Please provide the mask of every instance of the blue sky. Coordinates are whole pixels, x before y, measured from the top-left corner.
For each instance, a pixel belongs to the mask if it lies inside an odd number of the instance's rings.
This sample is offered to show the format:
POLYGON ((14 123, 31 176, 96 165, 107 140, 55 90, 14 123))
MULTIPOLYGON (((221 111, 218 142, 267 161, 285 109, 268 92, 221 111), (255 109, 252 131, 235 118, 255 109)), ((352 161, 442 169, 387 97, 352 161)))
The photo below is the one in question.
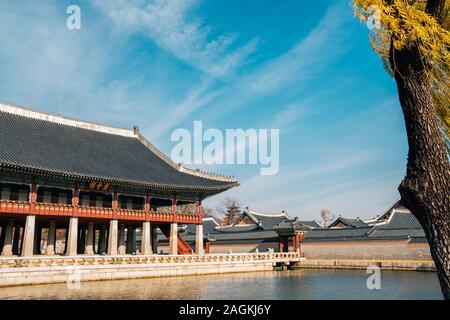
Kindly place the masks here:
POLYGON ((318 218, 321 208, 328 208, 338 215, 366 218, 379 214, 399 198, 397 187, 404 175, 407 150, 406 134, 394 82, 383 69, 379 58, 373 53, 368 40, 368 29, 353 16, 350 1, 187 0, 35 1, 30 0, 12 1, 0 0, 0 38, 0 100, 40 110, 106 124, 127 127, 138 125, 146 137, 168 155, 175 143, 170 140, 171 132, 178 127, 192 130, 194 120, 202 120, 204 128, 280 128, 280 170, 276 176, 261 176, 257 165, 230 165, 202 166, 206 170, 234 176, 241 182, 241 186, 206 201, 206 205, 213 206, 224 196, 235 196, 243 205, 262 211, 285 211, 303 219, 318 218), (81 30, 67 30, 66 25, 66 7, 76 3, 81 9, 81 30))

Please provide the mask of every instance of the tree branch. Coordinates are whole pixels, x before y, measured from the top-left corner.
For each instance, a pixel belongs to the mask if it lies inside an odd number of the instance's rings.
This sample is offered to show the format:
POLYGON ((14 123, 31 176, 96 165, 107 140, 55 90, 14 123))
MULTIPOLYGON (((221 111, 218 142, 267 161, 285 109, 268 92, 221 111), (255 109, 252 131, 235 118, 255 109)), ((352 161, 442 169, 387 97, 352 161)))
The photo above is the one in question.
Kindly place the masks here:
POLYGON ((447 0, 428 0, 426 5, 425 12, 436 18, 442 25, 443 22, 447 11, 445 7, 446 1, 447 0))

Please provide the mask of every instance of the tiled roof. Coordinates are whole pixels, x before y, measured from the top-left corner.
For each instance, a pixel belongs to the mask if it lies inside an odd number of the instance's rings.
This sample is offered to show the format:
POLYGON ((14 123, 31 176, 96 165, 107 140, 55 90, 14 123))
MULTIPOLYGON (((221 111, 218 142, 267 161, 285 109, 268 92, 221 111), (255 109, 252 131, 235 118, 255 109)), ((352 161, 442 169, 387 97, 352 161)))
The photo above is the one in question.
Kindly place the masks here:
MULTIPOLYGON (((202 220, 203 226, 203 232, 205 235, 210 233, 214 233, 216 232, 215 228, 218 227, 218 224, 214 218, 203 218, 203 222, 202 220)), ((196 230, 196 225, 192 224, 190 224, 186 226, 186 233, 194 234, 195 236, 196 230)))
POLYGON ((372 229, 369 227, 356 228, 354 227, 348 227, 344 228, 329 229, 327 228, 321 229, 313 229, 306 234, 304 242, 332 241, 339 241, 360 240, 364 240, 368 238, 368 232, 372 229))
POLYGON ((384 224, 375 225, 372 230, 370 234, 370 238, 396 238, 407 239, 411 237, 418 238, 425 238, 425 234, 418 220, 408 211, 402 211, 393 209, 394 210, 389 220, 384 224))
POLYGON ((307 233, 306 236, 305 241, 311 242, 330 241, 358 241, 381 240, 409 240, 415 242, 422 242, 426 241, 424 231, 417 220, 409 211, 401 210, 394 210, 390 218, 386 223, 372 226, 336 228, 314 229, 307 233))
POLYGON ((212 234, 209 236, 217 241, 229 241, 252 240, 271 240, 278 241, 279 236, 275 231, 271 231, 257 230, 259 231, 254 231, 234 233, 218 233, 212 234))
POLYGON ((188 189, 195 191, 203 191, 213 194, 230 188, 238 184, 231 177, 224 177, 192 172, 172 162, 142 137, 137 130, 120 129, 81 122, 60 117, 43 114, 0 103, 0 169, 17 171, 39 175, 48 175, 66 179, 106 181, 125 186, 135 186, 147 189, 167 189, 173 191, 188 189))
MULTIPOLYGON (((247 216, 264 230, 272 230, 274 226, 280 223, 285 220, 290 218, 288 214, 284 212, 278 213, 264 213, 253 211, 247 208, 246 208, 242 214, 247 216)), ((239 218, 238 221, 240 220, 239 218)))
POLYGON ((342 223, 349 227, 365 227, 369 225, 363 221, 359 219, 351 219, 342 217, 338 217, 329 227, 336 225, 341 222, 342 223))
POLYGON ((250 225, 236 225, 219 228, 215 229, 219 232, 224 233, 240 232, 244 232, 256 230, 260 229, 258 225, 254 224, 250 225))
POLYGON ((322 227, 318 222, 313 220, 314 221, 306 221, 300 220, 302 221, 298 221, 302 224, 311 228, 322 228, 322 227))

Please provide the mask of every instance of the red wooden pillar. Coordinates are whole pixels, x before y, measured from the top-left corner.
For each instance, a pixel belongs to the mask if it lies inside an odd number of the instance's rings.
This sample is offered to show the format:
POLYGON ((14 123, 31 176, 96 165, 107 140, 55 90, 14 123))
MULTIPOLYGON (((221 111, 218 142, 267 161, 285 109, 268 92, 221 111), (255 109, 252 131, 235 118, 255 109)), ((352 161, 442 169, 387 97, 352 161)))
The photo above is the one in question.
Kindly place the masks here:
POLYGON ((172 213, 175 215, 177 212, 177 201, 176 197, 173 197, 172 202, 172 213))
POLYGON ((34 181, 32 184, 30 196, 30 209, 33 214, 34 212, 36 207, 37 197, 37 185, 34 181))
POLYGON ((112 207, 113 211, 113 219, 117 219, 118 216, 117 211, 118 207, 119 209, 118 198, 118 194, 117 190, 114 190, 113 193, 112 207))
POLYGON ((198 201, 198 211, 197 209, 198 221, 197 221, 200 225, 202 222, 202 216, 203 212, 202 201, 198 201))
POLYGON ((77 213, 79 204, 79 188, 78 186, 73 189, 73 193, 72 204, 74 208, 74 213, 77 213))
POLYGON ((210 252, 211 242, 207 240, 205 242, 205 254, 209 254, 210 252))
POLYGON ((288 244, 289 242, 287 237, 285 236, 280 236, 279 239, 279 251, 282 252, 288 252, 288 244))
POLYGON ((151 197, 148 195, 146 195, 145 200, 145 205, 144 209, 145 213, 145 219, 146 221, 150 221, 151 205, 151 197))
POLYGON ((118 192, 115 190, 113 193, 112 209, 116 210, 116 208, 117 210, 119 206, 118 205, 118 192))

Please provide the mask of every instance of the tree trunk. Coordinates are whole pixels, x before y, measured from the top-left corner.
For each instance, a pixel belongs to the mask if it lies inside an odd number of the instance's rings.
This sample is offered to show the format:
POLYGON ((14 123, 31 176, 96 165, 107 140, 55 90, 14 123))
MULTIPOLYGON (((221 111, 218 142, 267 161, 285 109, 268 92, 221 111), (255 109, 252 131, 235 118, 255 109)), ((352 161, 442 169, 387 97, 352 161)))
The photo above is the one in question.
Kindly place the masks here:
POLYGON ((428 66, 415 45, 399 50, 391 48, 390 60, 395 77, 406 126, 409 148, 406 176, 398 188, 404 204, 420 222, 425 232, 436 267, 442 291, 445 299, 450 300, 450 166, 448 154, 436 114, 432 95, 430 79, 427 74, 428 66))

